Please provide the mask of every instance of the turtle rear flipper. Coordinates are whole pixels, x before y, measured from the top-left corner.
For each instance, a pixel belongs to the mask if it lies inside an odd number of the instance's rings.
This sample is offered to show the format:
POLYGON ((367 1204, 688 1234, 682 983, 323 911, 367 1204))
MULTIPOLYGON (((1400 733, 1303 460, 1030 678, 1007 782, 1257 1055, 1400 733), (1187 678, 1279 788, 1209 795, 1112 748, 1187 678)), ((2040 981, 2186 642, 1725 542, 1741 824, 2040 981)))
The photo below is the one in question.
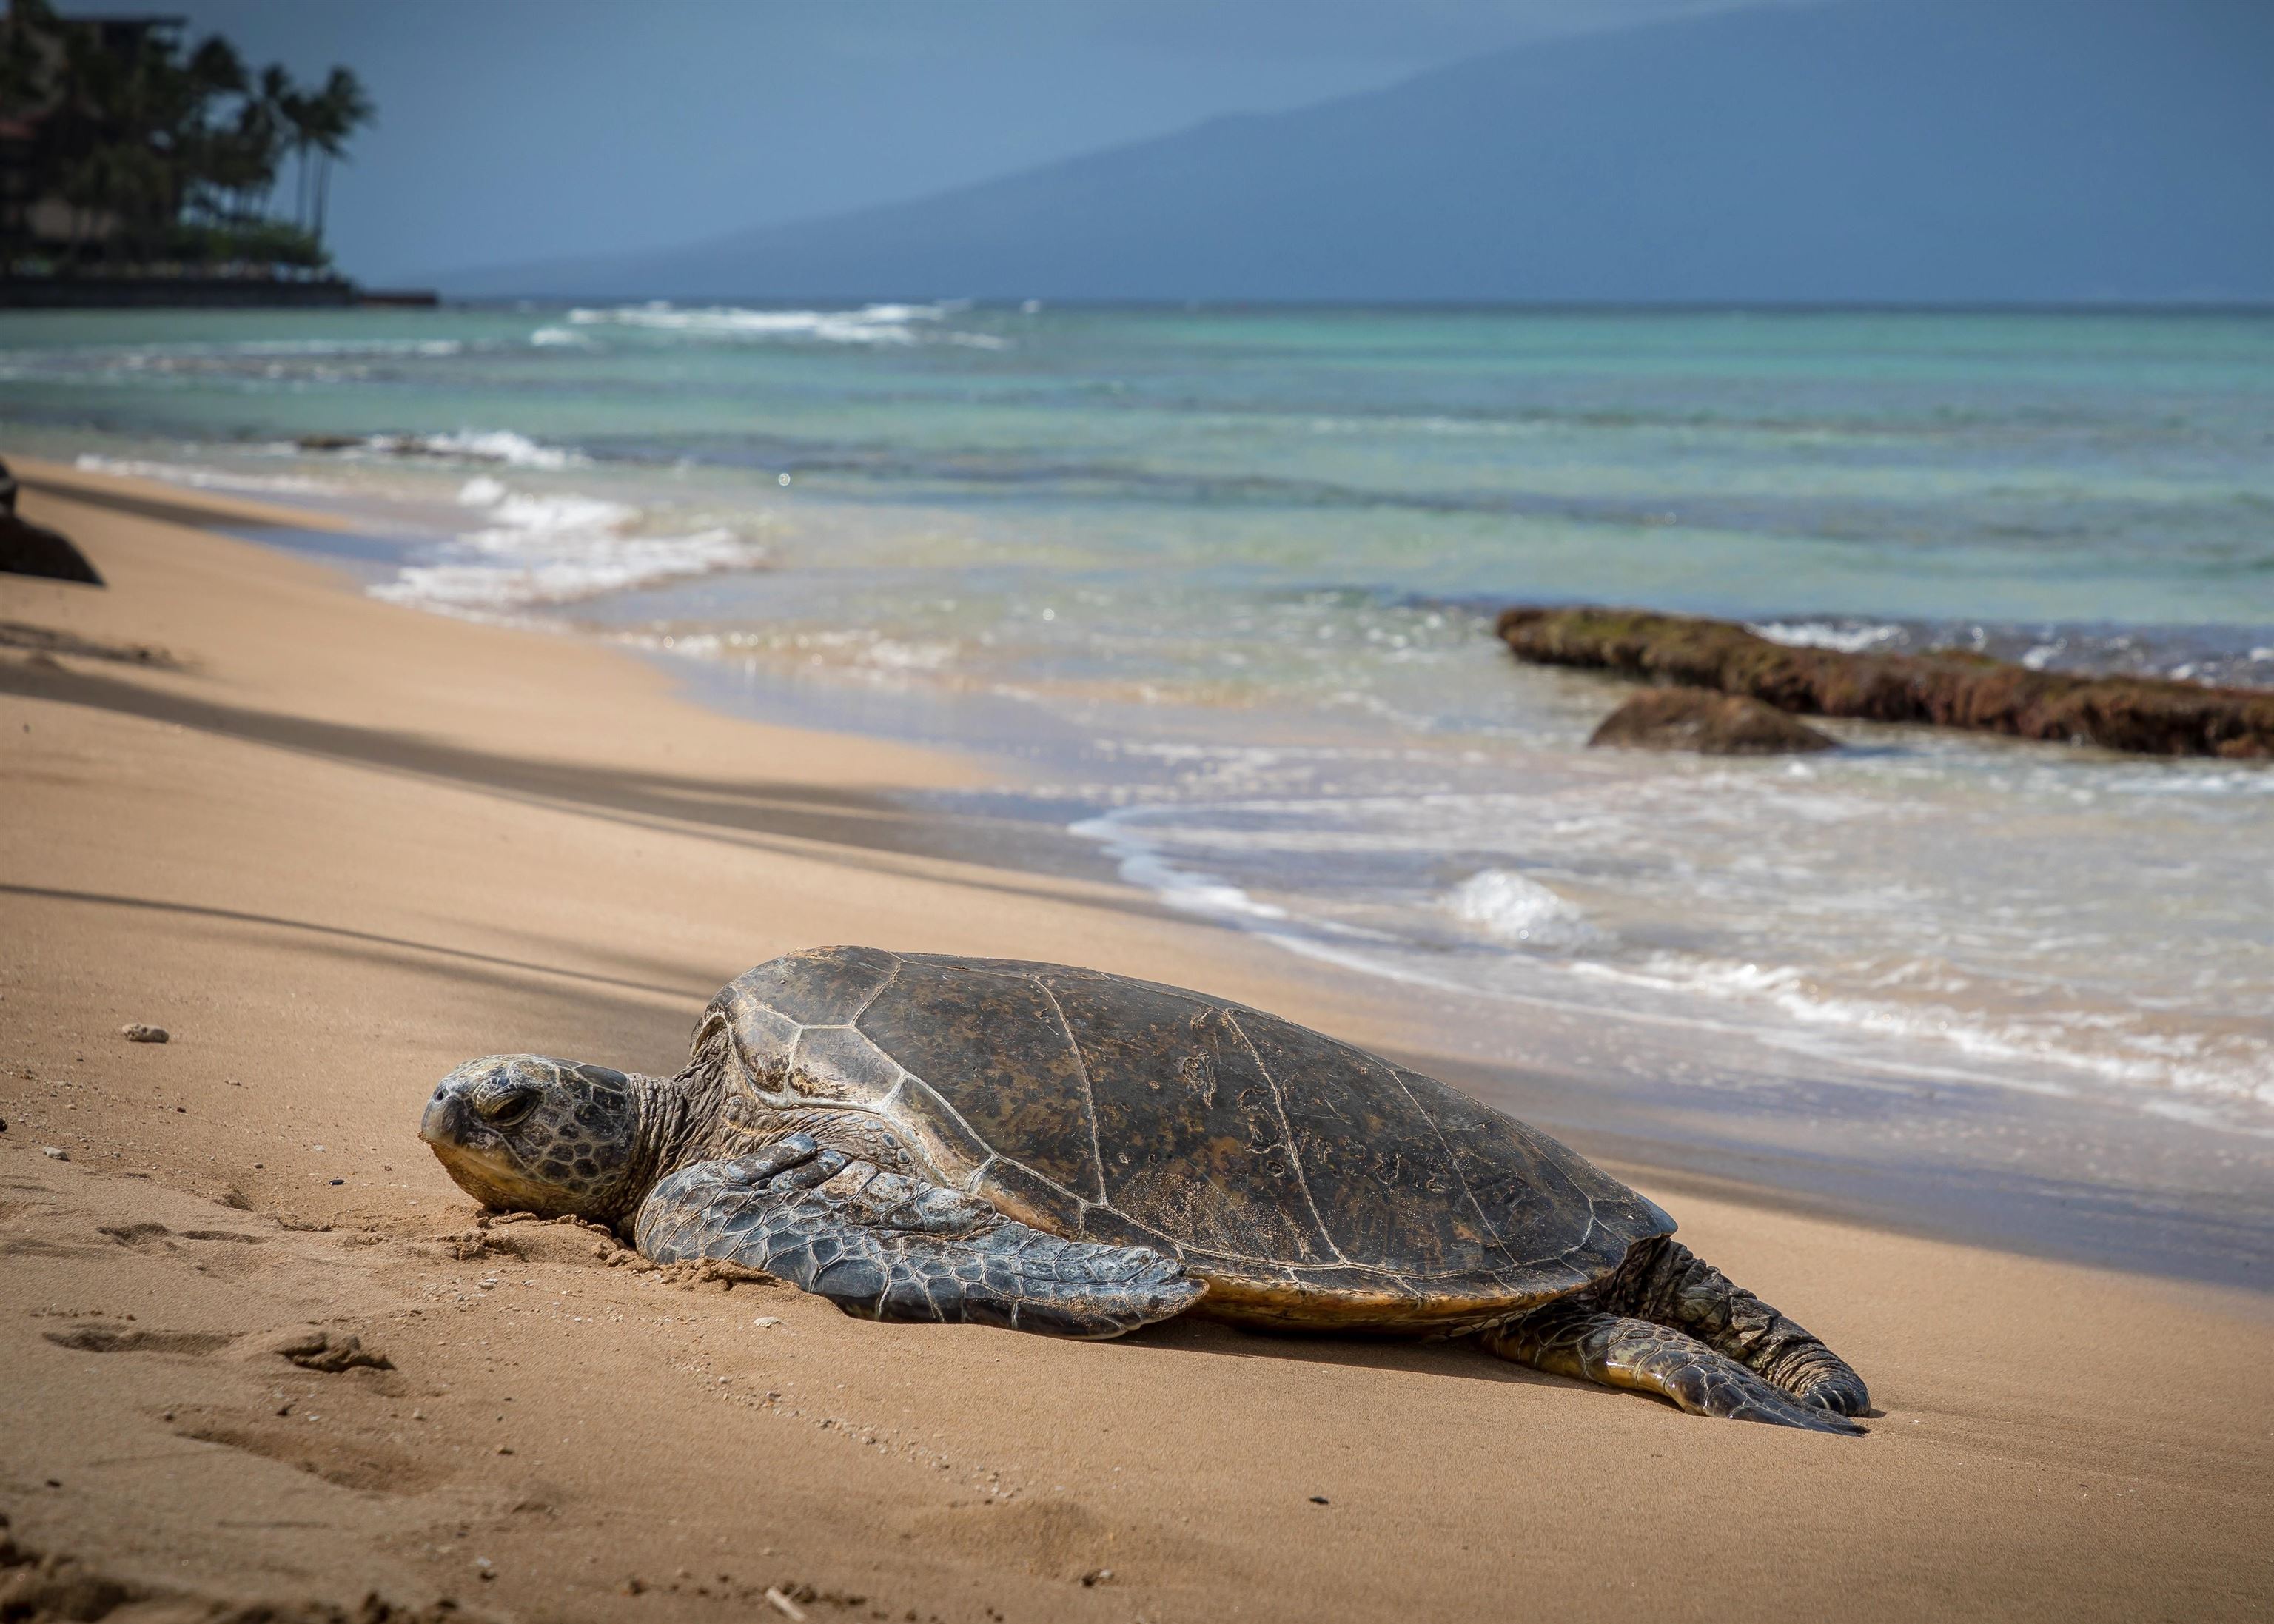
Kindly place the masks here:
POLYGON ((1684 1332, 1665 1326, 1608 1312, 1590 1301, 1556 1302, 1481 1335, 1487 1350, 1548 1372, 1660 1395, 1692 1414, 1757 1421, 1819 1432, 1856 1434, 1867 1430, 1831 1410, 1800 1401, 1756 1372, 1684 1332))
POLYGON ((1174 1259, 1148 1249, 1065 1240, 1010 1220, 984 1200, 862 1162, 801 1135, 791 1136, 751 1156, 694 1164, 661 1181, 639 1209, 634 1230, 639 1252, 659 1263, 715 1258, 767 1272, 831 1300, 848 1313, 877 1320, 983 1323, 1082 1338, 1110 1338, 1185 1311, 1206 1292, 1174 1259))
POLYGON ((1595 1293, 1601 1306, 1688 1333, 1755 1372, 1805 1404, 1850 1417, 1871 1411, 1868 1389, 1857 1373, 1812 1334, 1668 1237, 1640 1243, 1620 1269, 1595 1293))

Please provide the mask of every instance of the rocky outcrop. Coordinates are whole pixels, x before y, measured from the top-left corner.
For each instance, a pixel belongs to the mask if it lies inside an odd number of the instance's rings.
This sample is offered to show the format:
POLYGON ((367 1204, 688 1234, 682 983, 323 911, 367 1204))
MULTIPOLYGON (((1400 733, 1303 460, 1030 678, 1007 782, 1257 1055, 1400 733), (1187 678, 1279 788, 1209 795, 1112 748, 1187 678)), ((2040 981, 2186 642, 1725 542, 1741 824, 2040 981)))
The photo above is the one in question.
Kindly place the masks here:
POLYGON ((1688 750, 1712 755, 1766 755, 1818 751, 1836 748, 1839 741, 1785 713, 1751 697, 1688 688, 1651 688, 1631 697, 1603 721, 1588 741, 1589 746, 1688 750))
POLYGON ((0 463, 0 572, 101 585, 102 579, 68 538, 15 516, 17 482, 4 463, 0 463))
POLYGON ((1918 654, 1855 653, 1779 644, 1732 622, 1620 609, 1516 607, 1502 614, 1496 629, 1517 658, 1539 663, 1610 671, 1653 681, 1747 696, 1787 712, 1980 729, 2026 739, 2076 743, 2146 754, 2274 760, 2274 691, 2215 688, 2172 680, 2037 672, 1990 657, 1951 650, 1918 654))

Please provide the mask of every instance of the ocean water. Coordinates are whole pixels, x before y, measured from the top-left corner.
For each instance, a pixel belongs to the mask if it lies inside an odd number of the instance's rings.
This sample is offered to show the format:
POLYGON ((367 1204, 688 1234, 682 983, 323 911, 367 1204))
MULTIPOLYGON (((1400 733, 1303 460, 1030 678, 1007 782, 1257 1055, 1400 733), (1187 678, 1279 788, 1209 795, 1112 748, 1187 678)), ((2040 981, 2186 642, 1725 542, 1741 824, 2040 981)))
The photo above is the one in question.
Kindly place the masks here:
POLYGON ((1818 1102, 1928 1089, 2016 1095, 2262 1140, 2274 1135, 2274 764, 2157 761, 1946 733, 1834 725, 1848 748, 1801 761, 1711 761, 1584 748, 1622 690, 1606 679, 1515 666, 1489 635, 1505 603, 1606 600, 1734 616, 1785 640, 1854 648, 1964 644, 2051 668, 2136 671, 2274 687, 2274 317, 2213 315, 1072 311, 937 305, 797 310, 687 307, 0 317, 0 410, 9 448, 352 512, 388 545, 358 562, 374 594, 442 613, 533 620, 651 650, 719 702, 968 743, 1002 765, 986 811, 1069 827, 1162 901, 1442 1010, 1449 1049, 1521 1062, 1551 1048, 1578 1078, 1648 1085, 1702 1114, 1786 1086, 1818 1102))

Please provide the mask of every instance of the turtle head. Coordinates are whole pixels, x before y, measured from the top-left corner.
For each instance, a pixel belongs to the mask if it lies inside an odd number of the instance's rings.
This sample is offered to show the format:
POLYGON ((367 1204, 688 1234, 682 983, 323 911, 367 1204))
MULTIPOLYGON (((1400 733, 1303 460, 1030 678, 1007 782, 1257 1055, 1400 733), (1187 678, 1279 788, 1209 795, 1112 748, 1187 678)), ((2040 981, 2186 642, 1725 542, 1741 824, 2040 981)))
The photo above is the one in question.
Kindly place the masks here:
POLYGON ((644 1098, 655 1083, 607 1068, 528 1055, 483 1057, 460 1065, 440 1080, 425 1107, 419 1132, 461 1188, 488 1207, 531 1211, 545 1217, 571 1214, 609 1224, 629 1216, 646 1192, 653 1157, 644 1153, 644 1098))

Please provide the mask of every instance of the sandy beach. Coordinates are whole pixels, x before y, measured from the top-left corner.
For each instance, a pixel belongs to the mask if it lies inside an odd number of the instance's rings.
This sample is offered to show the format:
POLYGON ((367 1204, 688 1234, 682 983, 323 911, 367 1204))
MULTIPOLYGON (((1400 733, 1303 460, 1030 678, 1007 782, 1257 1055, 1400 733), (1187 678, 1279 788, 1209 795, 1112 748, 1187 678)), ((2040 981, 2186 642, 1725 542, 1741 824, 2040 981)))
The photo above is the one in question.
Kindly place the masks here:
POLYGON ((935 828, 891 792, 978 784, 978 769, 953 755, 734 719, 682 700, 659 669, 606 647, 376 603, 332 571, 210 527, 332 521, 12 457, 26 517, 70 533, 110 583, 102 590, 0 576, 0 1501, 13 1544, 0 1598, 49 1586, 50 1616, 161 1619, 266 1603, 309 1619, 439 1609, 520 1619, 789 1617, 954 1620, 1803 1617, 2208 1619, 2274 1613, 2274 1304, 2263 1295, 2072 1266, 1827 1221, 1764 1188, 1700 1188, 1577 1142, 1675 1213, 1694 1249, 1822 1335, 1866 1376, 1881 1412, 1860 1440, 1695 1419, 1652 1401, 1544 1377, 1469 1350, 1273 1338, 1184 1321, 1098 1346, 987 1330, 870 1325, 778 1285, 671 1281, 608 1263, 609 1243, 576 1225, 482 1223, 414 1133, 434 1078, 468 1056, 528 1049, 656 1071, 675 1067, 703 1000, 742 968, 788 949, 837 942, 1068 961, 1217 991, 1359 1041, 1412 1045, 1390 1005, 1322 996, 1296 962, 1103 880, 989 861, 985 831, 935 828), (330 1369, 350 1335, 387 1364, 330 1369), (167 1027, 165 1045, 124 1041, 129 1022, 167 1027))

